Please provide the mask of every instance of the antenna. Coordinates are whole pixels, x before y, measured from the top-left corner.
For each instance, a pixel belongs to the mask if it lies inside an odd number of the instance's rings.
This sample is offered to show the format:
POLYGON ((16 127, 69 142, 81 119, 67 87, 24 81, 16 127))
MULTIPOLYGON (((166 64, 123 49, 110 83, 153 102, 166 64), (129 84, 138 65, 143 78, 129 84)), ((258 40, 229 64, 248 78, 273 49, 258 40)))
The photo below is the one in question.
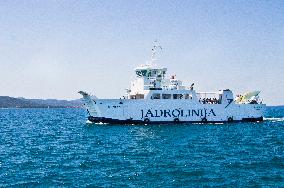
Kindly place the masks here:
POLYGON ((159 44, 157 40, 155 40, 154 43, 154 45, 152 49, 151 60, 150 64, 153 64, 155 60, 156 62, 158 58, 157 59, 157 55, 158 51, 162 52, 162 46, 160 45, 159 44))

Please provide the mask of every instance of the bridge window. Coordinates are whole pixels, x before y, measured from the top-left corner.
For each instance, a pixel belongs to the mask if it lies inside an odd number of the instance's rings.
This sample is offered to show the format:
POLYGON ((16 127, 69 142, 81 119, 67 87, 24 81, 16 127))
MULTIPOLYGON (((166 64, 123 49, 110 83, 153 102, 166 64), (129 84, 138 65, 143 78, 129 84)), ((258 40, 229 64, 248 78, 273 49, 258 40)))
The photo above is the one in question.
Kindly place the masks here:
POLYGON ((142 72, 140 71, 136 71, 136 75, 139 77, 143 76, 142 75, 142 72))
POLYGON ((171 94, 162 94, 162 99, 171 99, 171 94))
POLYGON ((145 76, 146 76, 147 72, 147 70, 141 70, 142 75, 145 76))

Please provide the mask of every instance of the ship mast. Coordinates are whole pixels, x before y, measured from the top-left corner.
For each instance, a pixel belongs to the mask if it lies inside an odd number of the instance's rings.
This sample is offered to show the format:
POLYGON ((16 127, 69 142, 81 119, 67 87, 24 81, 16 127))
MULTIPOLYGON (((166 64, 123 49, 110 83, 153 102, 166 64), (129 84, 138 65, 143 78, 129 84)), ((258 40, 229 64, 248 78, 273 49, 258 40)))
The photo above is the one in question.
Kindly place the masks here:
POLYGON ((157 55, 159 51, 162 52, 162 46, 160 45, 159 44, 157 40, 154 41, 154 47, 153 45, 151 57, 149 65, 153 66, 154 65, 154 61, 155 63, 158 59, 157 55))

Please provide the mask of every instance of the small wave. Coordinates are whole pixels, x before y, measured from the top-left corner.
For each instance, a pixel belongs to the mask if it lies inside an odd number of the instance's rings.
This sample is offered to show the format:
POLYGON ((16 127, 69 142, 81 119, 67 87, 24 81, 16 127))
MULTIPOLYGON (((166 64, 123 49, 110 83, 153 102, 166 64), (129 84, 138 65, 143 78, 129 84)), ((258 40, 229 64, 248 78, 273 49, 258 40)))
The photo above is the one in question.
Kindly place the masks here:
POLYGON ((91 121, 87 120, 86 123, 86 124, 90 124, 101 125, 107 125, 109 123, 105 123, 99 122, 95 123, 91 121))
POLYGON ((99 122, 94 124, 98 125, 107 125, 109 123, 105 123, 99 122))
POLYGON ((284 121, 284 117, 279 118, 275 118, 274 117, 270 118, 264 118, 264 121, 274 121, 272 122, 279 121, 284 121))
POLYGON ((93 124, 93 122, 92 122, 88 120, 87 119, 86 124, 93 124))

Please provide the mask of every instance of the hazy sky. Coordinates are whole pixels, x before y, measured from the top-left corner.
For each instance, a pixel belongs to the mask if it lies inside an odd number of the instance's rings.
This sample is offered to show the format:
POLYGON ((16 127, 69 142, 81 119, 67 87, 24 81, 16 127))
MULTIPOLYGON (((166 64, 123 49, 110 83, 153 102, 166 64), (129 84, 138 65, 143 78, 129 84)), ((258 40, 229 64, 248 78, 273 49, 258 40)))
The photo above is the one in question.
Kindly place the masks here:
POLYGON ((153 40, 158 39, 163 47, 163 52, 159 64, 169 68, 168 74, 175 74, 187 84, 195 83, 195 89, 199 91, 216 91, 220 89, 229 88, 236 94, 252 90, 262 90, 261 97, 270 105, 284 104, 284 1, 280 0, 262 1, 243 1, 239 0, 233 1, 226 0, 208 1, 195 0, 187 1, 144 1, 140 0, 82 1, 61 0, 11 1, 0 1, 0 95, 30 98, 44 98, 75 99, 80 97, 78 90, 84 90, 94 94, 101 98, 118 98, 123 95, 133 76, 133 69, 149 59, 153 40))

